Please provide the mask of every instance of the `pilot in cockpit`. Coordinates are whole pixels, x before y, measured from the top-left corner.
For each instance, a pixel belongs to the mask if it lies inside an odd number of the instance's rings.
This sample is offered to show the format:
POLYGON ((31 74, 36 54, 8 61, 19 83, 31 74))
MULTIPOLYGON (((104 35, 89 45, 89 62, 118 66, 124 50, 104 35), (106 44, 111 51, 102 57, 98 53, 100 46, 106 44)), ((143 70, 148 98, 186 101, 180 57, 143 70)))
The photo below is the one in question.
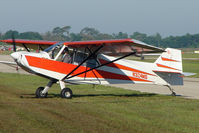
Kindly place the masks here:
POLYGON ((68 48, 65 48, 62 53, 62 62, 68 63, 72 63, 72 59, 70 53, 69 55, 69 51, 68 48))

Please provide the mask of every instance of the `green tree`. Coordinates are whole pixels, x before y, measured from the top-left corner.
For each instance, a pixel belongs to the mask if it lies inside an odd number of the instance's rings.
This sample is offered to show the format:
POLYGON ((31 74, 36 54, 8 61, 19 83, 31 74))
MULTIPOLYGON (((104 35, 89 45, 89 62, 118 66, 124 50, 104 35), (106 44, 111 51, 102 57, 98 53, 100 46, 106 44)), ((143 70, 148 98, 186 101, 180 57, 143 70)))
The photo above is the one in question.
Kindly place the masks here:
POLYGON ((100 32, 97 30, 93 28, 87 27, 83 28, 80 32, 81 37, 82 35, 82 40, 95 40, 99 34, 100 32))
POLYGON ((14 30, 10 30, 8 31, 4 34, 2 38, 5 39, 11 39, 13 34, 15 38, 18 38, 19 36, 19 32, 14 30))
POLYGON ((81 41, 82 39, 82 35, 81 37, 80 33, 75 33, 77 34, 73 33, 70 33, 70 41, 81 41))
POLYGON ((52 31, 53 34, 56 35, 63 35, 63 30, 59 27, 55 27, 52 31))
POLYGON ((136 32, 134 32, 131 36, 130 34, 130 38, 136 39, 144 42, 147 41, 147 34, 136 32))
POLYGON ((71 26, 65 26, 61 28, 63 31, 64 34, 65 32, 67 37, 68 35, 69 37, 70 33, 71 26))
POLYGON ((0 39, 8 39, 12 38, 12 34, 14 33, 16 39, 18 38, 25 39, 29 39, 40 40, 45 39, 43 40, 60 41, 72 41, 93 40, 114 39, 119 39, 128 38, 128 37, 142 41, 148 44, 153 45, 160 47, 185 48, 198 48, 199 46, 199 34, 190 34, 188 33, 182 36, 170 36, 163 38, 161 36, 158 32, 154 35, 149 35, 142 33, 138 32, 134 32, 131 36, 126 33, 121 32, 110 34, 104 33, 100 33, 97 29, 88 27, 83 28, 79 33, 70 33, 71 26, 65 26, 63 27, 56 27, 51 31, 49 31, 43 34, 41 34, 37 32, 28 32, 18 33, 20 32, 14 30, 10 30, 5 33, 0 33, 0 39))
POLYGON ((161 44, 162 37, 161 36, 159 33, 155 33, 157 34, 154 36, 156 43, 155 43, 157 47, 158 45, 158 48, 161 44))
POLYGON ((118 39, 123 39, 128 38, 128 34, 126 33, 120 32, 116 34, 113 34, 113 38, 118 39))
POLYGON ((2 39, 2 35, 3 36, 1 32, 0 33, 0 39, 2 39))
POLYGON ((38 40, 43 40, 42 36, 37 32, 22 32, 24 33, 20 33, 19 36, 20 39, 25 39, 38 40))
POLYGON ((52 30, 52 34, 56 36, 57 39, 61 41, 62 40, 68 40, 69 42, 70 38, 70 31, 71 27, 69 26, 65 26, 61 28, 60 27, 56 27, 52 30))

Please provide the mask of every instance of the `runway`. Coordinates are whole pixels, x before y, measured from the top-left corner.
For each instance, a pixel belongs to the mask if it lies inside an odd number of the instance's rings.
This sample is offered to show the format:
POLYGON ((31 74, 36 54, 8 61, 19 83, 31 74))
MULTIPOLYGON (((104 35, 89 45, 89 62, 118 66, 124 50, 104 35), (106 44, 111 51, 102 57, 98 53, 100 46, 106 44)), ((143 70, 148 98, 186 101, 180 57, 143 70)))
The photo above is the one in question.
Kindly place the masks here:
MULTIPOLYGON (((172 86, 172 87, 178 96, 181 96, 187 98, 195 99, 199 99, 199 78, 186 78, 188 77, 184 78, 184 86, 172 86)), ((140 84, 113 84, 109 86, 111 86, 118 87, 126 89, 135 90, 142 92, 156 93, 159 94, 170 95, 171 93, 167 87, 165 86, 154 85, 140 84)), ((21 69, 20 68, 17 72, 16 70, 16 67, 10 67, 9 65, 3 64, 0 63, 0 72, 11 73, 27 74, 29 74, 21 69)), ((0 55, 0 61, 13 61, 13 59, 8 55, 0 55)))
MULTIPOLYGON (((17 72, 16 67, 17 66, 5 64, 0 63, 0 72, 11 73, 27 74, 30 74, 25 71, 19 68, 17 72)), ((14 61, 10 55, 0 55, 0 61, 7 61, 14 62, 14 61)))
MULTIPOLYGON (((184 85, 182 86, 172 86, 177 95, 177 96, 181 96, 187 98, 195 99, 199 99, 199 78, 184 78, 184 85)), ((118 87, 126 89, 134 90, 142 92, 157 93, 157 94, 170 95, 171 93, 171 91, 165 86, 156 85, 140 84, 113 84, 110 86, 118 87)))

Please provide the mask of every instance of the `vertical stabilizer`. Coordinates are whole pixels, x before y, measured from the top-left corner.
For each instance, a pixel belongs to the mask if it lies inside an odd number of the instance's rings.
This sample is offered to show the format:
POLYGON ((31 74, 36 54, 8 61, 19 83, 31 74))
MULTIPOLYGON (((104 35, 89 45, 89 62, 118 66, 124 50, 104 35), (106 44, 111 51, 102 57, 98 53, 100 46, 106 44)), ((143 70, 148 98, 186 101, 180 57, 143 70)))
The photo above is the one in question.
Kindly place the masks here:
POLYGON ((160 56, 155 62, 154 64, 155 66, 153 71, 159 76, 163 79, 168 83, 172 85, 183 85, 183 80, 182 73, 183 73, 182 66, 182 61, 181 50, 179 50, 171 48, 167 48, 160 56))
POLYGON ((155 61, 155 63, 157 67, 157 71, 169 72, 178 73, 182 73, 182 61, 181 50, 174 49, 170 48, 167 48, 165 51, 167 52, 163 52, 159 58, 155 61))

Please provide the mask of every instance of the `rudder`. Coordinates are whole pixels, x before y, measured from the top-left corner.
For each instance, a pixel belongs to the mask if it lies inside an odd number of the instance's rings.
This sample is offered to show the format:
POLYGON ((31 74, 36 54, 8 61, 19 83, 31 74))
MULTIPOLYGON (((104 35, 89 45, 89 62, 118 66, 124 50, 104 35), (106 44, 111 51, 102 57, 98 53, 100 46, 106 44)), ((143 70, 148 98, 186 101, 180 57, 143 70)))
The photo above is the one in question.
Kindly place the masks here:
POLYGON ((182 65, 182 61, 181 50, 179 50, 171 48, 167 48, 154 63, 155 65, 153 72, 154 70, 154 72, 168 83, 171 85, 183 85, 183 79, 182 72, 183 74, 182 65))

